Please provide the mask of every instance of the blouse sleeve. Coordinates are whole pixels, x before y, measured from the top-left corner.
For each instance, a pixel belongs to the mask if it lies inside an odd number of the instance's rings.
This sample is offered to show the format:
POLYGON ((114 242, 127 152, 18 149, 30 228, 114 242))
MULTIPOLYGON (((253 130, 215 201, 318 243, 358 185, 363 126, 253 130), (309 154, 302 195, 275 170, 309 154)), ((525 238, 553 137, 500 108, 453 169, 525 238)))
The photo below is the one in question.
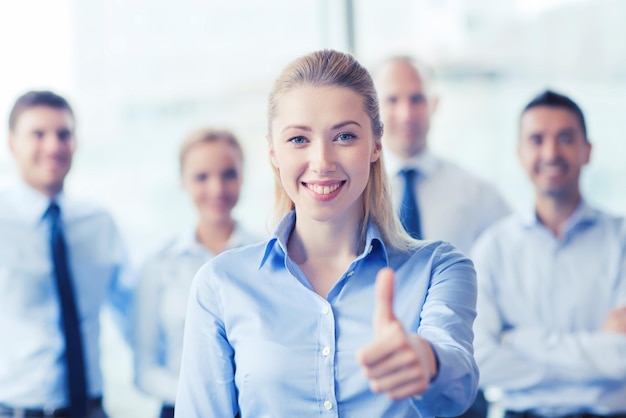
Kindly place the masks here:
POLYGON ((234 381, 234 351, 227 338, 223 320, 223 309, 217 277, 213 267, 213 263, 209 262, 199 270, 195 277, 191 288, 185 327, 181 370, 176 403, 176 416, 185 418, 232 417, 238 412, 236 387, 234 381))

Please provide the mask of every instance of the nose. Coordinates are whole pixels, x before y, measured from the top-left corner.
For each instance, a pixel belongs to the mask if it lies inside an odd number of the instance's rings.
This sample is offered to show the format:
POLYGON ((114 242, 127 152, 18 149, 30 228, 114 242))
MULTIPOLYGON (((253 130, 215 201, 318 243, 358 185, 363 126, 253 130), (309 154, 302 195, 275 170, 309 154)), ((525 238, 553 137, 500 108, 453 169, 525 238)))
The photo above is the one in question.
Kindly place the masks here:
POLYGON ((223 193, 225 187, 224 182, 219 176, 211 176, 209 180, 207 181, 206 185, 207 189, 211 195, 216 196, 221 196, 223 193))
POLYGON ((396 113, 397 117, 400 122, 407 122, 413 119, 413 107, 409 100, 403 99, 397 103, 396 109, 396 113))
POLYGON ((334 152, 332 143, 322 140, 318 141, 315 141, 313 146, 310 149, 310 166, 313 171, 318 174, 326 174, 335 170, 335 163, 334 152))
POLYGON ((542 158, 546 161, 552 161, 556 159, 559 154, 559 146, 557 138, 549 138, 543 142, 541 149, 541 154, 542 158))
POLYGON ((50 132, 45 134, 43 141, 43 146, 45 150, 51 153, 55 154, 64 150, 68 145, 68 141, 66 140, 60 135, 55 132, 50 132))

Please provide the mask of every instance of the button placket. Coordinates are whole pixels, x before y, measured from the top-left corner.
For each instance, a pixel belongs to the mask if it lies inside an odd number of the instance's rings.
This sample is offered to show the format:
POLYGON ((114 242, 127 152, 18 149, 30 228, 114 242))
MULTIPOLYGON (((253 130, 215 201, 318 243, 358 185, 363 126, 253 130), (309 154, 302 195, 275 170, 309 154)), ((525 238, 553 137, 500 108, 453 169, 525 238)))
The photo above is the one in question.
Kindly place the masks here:
POLYGON ((324 305, 320 309, 320 331, 318 343, 318 378, 319 385, 318 387, 321 405, 321 410, 325 416, 333 417, 336 416, 335 381, 335 359, 332 353, 334 352, 336 339, 335 320, 333 313, 332 305, 328 301, 324 301, 324 305))

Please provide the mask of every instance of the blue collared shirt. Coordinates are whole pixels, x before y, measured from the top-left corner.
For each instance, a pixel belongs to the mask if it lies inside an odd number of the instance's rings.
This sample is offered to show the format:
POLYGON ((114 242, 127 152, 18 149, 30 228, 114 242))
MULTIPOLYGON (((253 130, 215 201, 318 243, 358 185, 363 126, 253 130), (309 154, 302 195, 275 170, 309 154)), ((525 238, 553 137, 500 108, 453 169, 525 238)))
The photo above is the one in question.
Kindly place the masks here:
POLYGON ((471 254, 477 269, 479 287, 478 316, 475 326, 476 338, 476 356, 481 372, 481 386, 496 386, 503 390, 501 402, 504 408, 519 411, 530 410, 543 415, 560 415, 588 412, 604 415, 626 412, 626 335, 602 332, 601 328, 611 309, 626 305, 626 226, 623 219, 606 214, 582 202, 567 222, 562 238, 556 238, 537 218, 534 212, 514 215, 497 224, 480 238, 471 254))
POLYGON ((485 229, 511 212, 507 204, 494 186, 453 163, 440 158, 429 151, 425 151, 407 161, 402 160, 391 152, 385 152, 385 166, 390 179, 394 207, 399 208, 403 186, 403 181, 399 173, 403 168, 414 168, 420 173, 415 184, 415 192, 420 213, 421 227, 424 238, 428 240, 443 240, 449 242, 468 255, 474 242, 485 229))
POLYGON ((281 222, 274 236, 267 242, 225 252, 206 264, 197 274, 191 289, 185 332, 181 373, 176 408, 176 417, 232 417, 240 409, 242 417, 410 417, 459 414, 472 403, 477 389, 478 372, 473 356, 472 342, 476 292, 475 273, 471 261, 445 242, 425 242, 410 252, 401 252, 384 244, 376 227, 370 223, 367 233, 365 249, 338 280, 325 299, 315 292, 299 268, 286 253, 286 243, 295 221, 295 212, 290 212, 281 222), (375 301, 374 283, 377 272, 386 265, 396 269, 394 311, 408 332, 417 333, 432 343, 439 361, 439 372, 422 398, 392 401, 383 394, 372 394, 356 357, 357 351, 374 340, 372 320, 375 301))
MULTIPOLYGON (((50 203, 49 198, 22 184, 0 191, 0 332, 3 342, 0 346, 0 403, 15 407, 40 408, 56 408, 69 405, 65 382, 64 341, 59 304, 49 246, 50 223, 43 217, 50 203)), ((89 396, 96 397, 102 395, 102 377, 99 365, 99 319, 100 309, 107 295, 119 314, 118 319, 126 317, 131 300, 132 275, 127 267, 127 256, 112 218, 105 212, 83 202, 74 201, 62 193, 55 198, 60 207, 71 272, 83 338, 89 396)))
MULTIPOLYGON (((134 324, 134 347, 135 379, 138 387, 148 394, 155 397, 168 404, 174 404, 176 394, 182 349, 184 324, 191 281, 201 266, 216 255, 197 241, 195 227, 187 233, 169 242, 146 261, 143 266, 136 295, 135 306, 136 312, 134 324)), ((226 245, 226 250, 255 242, 259 240, 237 223, 226 245)))

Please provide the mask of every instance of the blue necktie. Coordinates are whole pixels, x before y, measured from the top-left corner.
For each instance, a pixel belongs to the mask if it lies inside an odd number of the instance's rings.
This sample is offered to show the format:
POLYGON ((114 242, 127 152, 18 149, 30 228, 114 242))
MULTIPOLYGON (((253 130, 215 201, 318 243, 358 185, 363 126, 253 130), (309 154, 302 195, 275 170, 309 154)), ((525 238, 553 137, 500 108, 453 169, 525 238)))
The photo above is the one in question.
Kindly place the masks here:
POLYGON ((52 202, 47 211, 51 226, 50 242, 57 288, 60 301, 62 322, 65 339, 65 357, 67 368, 67 382, 69 393, 71 418, 82 418, 86 416, 87 407, 87 390, 82 339, 75 298, 71 277, 67 261, 67 254, 60 217, 60 209, 56 202, 52 202))
POLYGON ((417 199, 415 191, 415 181, 418 174, 417 170, 410 168, 401 170, 400 174, 404 181, 404 189, 399 210, 399 214, 401 222, 408 234, 417 239, 422 239, 419 208, 417 204, 417 199))

